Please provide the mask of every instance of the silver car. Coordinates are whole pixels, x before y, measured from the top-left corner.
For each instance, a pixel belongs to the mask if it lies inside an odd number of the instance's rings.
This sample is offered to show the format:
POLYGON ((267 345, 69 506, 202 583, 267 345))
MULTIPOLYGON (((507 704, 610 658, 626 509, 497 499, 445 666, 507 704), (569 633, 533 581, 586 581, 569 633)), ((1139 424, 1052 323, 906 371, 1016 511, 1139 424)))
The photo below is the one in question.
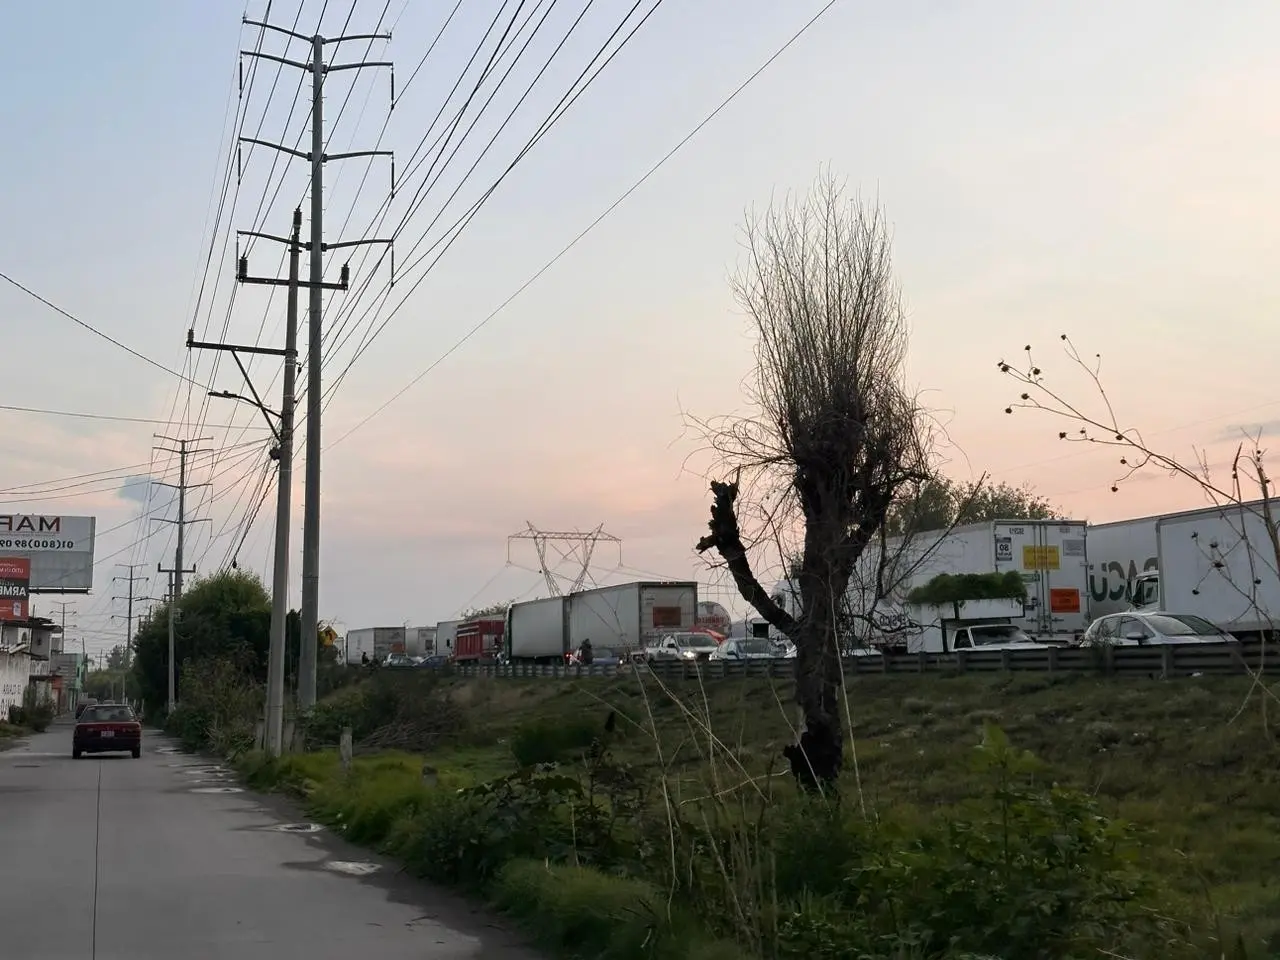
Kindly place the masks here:
POLYGON ((728 638, 718 645, 717 649, 710 653, 709 659, 719 661, 773 660, 781 658, 782 654, 777 644, 766 638, 728 638))
POLYGON ((1128 612, 1101 617, 1093 622, 1082 637, 1081 646, 1118 646, 1211 643, 1229 643, 1233 638, 1221 628, 1198 616, 1163 612, 1138 613, 1128 612))

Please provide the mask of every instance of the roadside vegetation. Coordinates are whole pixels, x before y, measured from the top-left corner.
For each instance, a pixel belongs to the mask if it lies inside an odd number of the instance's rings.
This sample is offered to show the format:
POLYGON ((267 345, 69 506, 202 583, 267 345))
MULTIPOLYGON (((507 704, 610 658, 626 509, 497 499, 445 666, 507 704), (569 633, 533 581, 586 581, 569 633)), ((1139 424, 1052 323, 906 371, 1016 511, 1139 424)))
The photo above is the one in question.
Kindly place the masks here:
MULTIPOLYGON (((1280 758, 1256 701, 1240 714, 1251 681, 1231 678, 1135 681, 1075 675, 860 677, 849 681, 850 764, 833 792, 800 790, 782 754, 795 736, 787 682, 762 680, 663 683, 648 675, 574 681, 466 680, 416 672, 380 671, 325 697, 304 726, 306 751, 273 760, 239 742, 230 754, 252 787, 291 793, 317 819, 352 840, 393 856, 419 876, 484 898, 521 920, 542 943, 565 956, 682 958, 881 958, 1270 957, 1280 954, 1280 890, 1272 880, 1280 849, 1280 758), (353 730, 354 760, 345 772, 337 748, 344 727, 353 730)), ((194 726, 184 739, 194 748, 202 738, 194 726)))

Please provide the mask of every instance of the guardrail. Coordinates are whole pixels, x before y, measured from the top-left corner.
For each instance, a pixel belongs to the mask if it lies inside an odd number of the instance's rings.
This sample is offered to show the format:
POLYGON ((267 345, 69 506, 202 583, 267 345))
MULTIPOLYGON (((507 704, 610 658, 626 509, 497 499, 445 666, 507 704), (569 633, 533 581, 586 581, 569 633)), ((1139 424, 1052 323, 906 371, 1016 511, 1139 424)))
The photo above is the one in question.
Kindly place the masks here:
MULTIPOLYGON (((1051 673, 1086 673, 1137 677, 1241 674, 1262 668, 1266 657, 1274 658, 1279 651, 1266 650, 1262 642, 1085 647, 987 651, 979 649, 942 653, 877 654, 844 658, 845 675, 883 675, 887 674, 1032 672, 1051 673)), ((659 660, 652 663, 580 666, 528 664, 457 664, 454 669, 458 675, 503 678, 566 678, 622 676, 640 669, 665 679, 765 678, 790 678, 794 672, 794 659, 770 659, 766 660, 696 662, 659 660)))

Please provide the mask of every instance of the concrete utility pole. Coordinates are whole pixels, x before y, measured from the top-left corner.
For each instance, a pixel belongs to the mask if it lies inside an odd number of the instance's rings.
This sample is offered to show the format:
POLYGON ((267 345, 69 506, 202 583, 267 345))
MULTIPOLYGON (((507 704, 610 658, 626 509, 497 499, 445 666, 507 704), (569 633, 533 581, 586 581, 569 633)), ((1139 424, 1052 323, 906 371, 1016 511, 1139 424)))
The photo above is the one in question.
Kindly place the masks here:
POLYGON ((133 637, 133 610, 135 598, 134 584, 138 582, 149 582, 149 577, 135 575, 133 571, 139 568, 141 564, 121 564, 116 565, 125 568, 129 571, 129 576, 113 576, 113 582, 124 581, 128 583, 128 592, 126 597, 115 596, 116 601, 124 598, 127 602, 125 646, 125 662, 124 669, 128 671, 131 661, 131 648, 133 637))
POLYGON ((182 592, 184 574, 196 572, 194 567, 184 568, 185 528, 188 524, 201 521, 186 519, 186 490, 207 486, 209 484, 188 484, 187 479, 187 458, 193 454, 212 451, 192 445, 207 441, 213 438, 176 439, 156 434, 157 439, 176 444, 176 448, 159 446, 155 449, 179 455, 179 482, 175 484, 159 481, 152 482, 178 491, 178 518, 156 518, 161 522, 176 523, 177 529, 174 568, 165 569, 158 562, 156 570, 172 574, 168 612, 168 678, 167 705, 170 712, 176 707, 176 654, 175 649, 176 607, 182 592))
MULTIPOLYGON (((271 756, 278 756, 282 748, 286 635, 289 587, 289 555, 294 425, 297 361, 298 293, 300 285, 301 209, 294 212, 291 236, 286 240, 290 253, 290 273, 288 281, 248 276, 248 255, 238 257, 237 280, 243 283, 274 285, 288 284, 285 349, 196 342, 189 330, 188 347, 229 351, 240 368, 252 398, 225 391, 211 392, 212 396, 249 402, 261 411, 276 440, 271 456, 278 461, 277 500, 266 710, 266 749, 271 756), (239 358, 239 351, 284 357, 283 393, 280 412, 276 413, 265 406, 253 385, 247 369, 239 358)), ((275 240, 284 239, 251 231, 239 231, 240 234, 275 240)))
POLYGON ((58 652, 65 652, 67 608, 73 606, 72 602, 51 601, 51 606, 56 606, 60 608, 61 622, 61 629, 60 638, 58 646, 58 652))
MULTIPOLYGON (((325 44, 367 40, 391 40, 391 33, 350 35, 337 37, 308 36, 264 22, 252 21, 245 17, 242 22, 310 43, 310 61, 304 62, 255 51, 243 51, 244 56, 259 57, 309 72, 312 80, 311 151, 304 152, 255 138, 241 137, 241 142, 257 144, 308 160, 311 167, 311 211, 310 234, 307 399, 301 616, 301 641, 298 688, 299 707, 305 711, 314 705, 316 682, 316 639, 318 635, 320 540, 320 476, 323 340, 323 289, 336 286, 323 283, 323 254, 327 250, 364 244, 390 244, 391 240, 373 239, 325 244, 323 240, 323 165, 330 160, 370 156, 394 157, 392 151, 379 150, 326 154, 324 150, 323 109, 323 81, 329 73, 373 67, 394 67, 390 61, 365 61, 334 65, 323 62, 325 44)), ((344 264, 339 290, 348 288, 349 270, 344 264)), ((392 193, 394 197, 394 162, 392 158, 392 193)), ((392 105, 394 109, 394 76, 392 72, 392 105)))

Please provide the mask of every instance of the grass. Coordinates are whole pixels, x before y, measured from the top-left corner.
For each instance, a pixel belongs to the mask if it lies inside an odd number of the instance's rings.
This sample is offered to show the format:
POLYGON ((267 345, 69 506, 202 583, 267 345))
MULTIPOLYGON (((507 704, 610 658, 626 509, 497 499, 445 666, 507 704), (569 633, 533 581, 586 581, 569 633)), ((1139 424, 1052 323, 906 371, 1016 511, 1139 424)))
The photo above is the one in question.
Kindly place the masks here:
MULTIPOLYGON (((1104 811, 1143 830, 1142 868, 1164 886, 1171 912, 1226 940, 1240 938, 1249 957, 1280 955, 1280 887, 1273 879, 1280 852, 1280 755, 1267 723, 1260 691, 1246 704, 1248 679, 1119 680, 1076 675, 1018 674, 995 676, 858 677, 847 688, 852 723, 847 794, 873 818, 891 815, 900 823, 955 809, 982 793, 970 762, 985 723, 999 724, 1015 746, 1037 755, 1055 780, 1093 796, 1104 811)), ((572 681, 474 679, 449 681, 448 696, 463 709, 467 721, 462 741, 427 757, 444 788, 482 784, 515 771, 517 755, 527 762, 564 761, 569 768, 611 712, 617 715, 613 754, 650 783, 664 783, 674 805, 698 805, 712 789, 730 790, 748 782, 790 792, 778 755, 794 739, 786 681, 726 680, 709 683, 603 678, 572 681), (732 760, 708 771, 707 753, 732 760)), ((663 913, 645 884, 582 866, 516 860, 478 877, 431 877, 478 888, 516 916, 534 917, 540 937, 563 952, 583 940, 583 956, 628 956, 638 929, 652 946, 684 922, 669 915, 648 930, 646 917, 663 913), (577 917, 573 905, 594 902, 594 917, 577 917), (577 896, 586 886, 600 892, 590 897, 577 896)), ((344 781, 334 751, 249 764, 250 783, 282 783, 306 797, 317 817, 341 826, 349 837, 422 861, 420 872, 432 876, 427 852, 466 838, 409 836, 413 814, 439 801, 439 792, 422 783, 422 757, 397 753, 357 758, 353 775, 344 781)), ((732 948, 681 934, 679 952, 651 956, 711 956, 732 948)))
POLYGON ((31 731, 25 727, 20 725, 10 723, 6 721, 0 721, 0 750, 6 749, 14 745, 17 739, 29 735, 31 731))

